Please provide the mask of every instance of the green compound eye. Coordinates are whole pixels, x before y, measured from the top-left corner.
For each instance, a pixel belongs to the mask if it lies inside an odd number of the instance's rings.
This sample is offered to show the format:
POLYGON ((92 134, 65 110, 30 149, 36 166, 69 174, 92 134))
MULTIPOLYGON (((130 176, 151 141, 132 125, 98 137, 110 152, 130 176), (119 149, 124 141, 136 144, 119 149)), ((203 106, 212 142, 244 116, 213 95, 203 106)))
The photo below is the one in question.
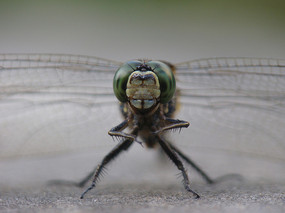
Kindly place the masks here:
POLYGON ((176 89, 176 83, 175 78, 172 71, 171 67, 165 63, 164 63, 160 61, 151 61, 147 63, 146 64, 151 67, 153 72, 157 75, 159 80, 161 93, 160 102, 163 104, 167 103, 170 101, 174 94, 176 89))
MULTIPOLYGON (((150 67, 146 70, 148 71, 153 71, 157 76, 159 80, 160 88, 161 92, 160 101, 163 104, 168 103, 171 99, 173 96, 175 92, 176 86, 175 78, 173 74, 172 69, 169 65, 160 61, 150 61, 145 64, 144 68, 150 67)), ((140 61, 129 61, 122 65, 116 72, 113 81, 113 89, 116 96, 118 100, 122 102, 126 102, 128 99, 126 95, 126 88, 129 76, 130 76, 132 72, 136 71, 138 67, 142 67, 143 63, 140 61)))
POLYGON ((126 102, 127 100, 126 91, 126 87, 128 79, 131 73, 136 70, 136 66, 137 67, 143 63, 139 61, 129 61, 124 64, 117 70, 113 79, 113 89, 116 96, 118 100, 122 102, 126 102))

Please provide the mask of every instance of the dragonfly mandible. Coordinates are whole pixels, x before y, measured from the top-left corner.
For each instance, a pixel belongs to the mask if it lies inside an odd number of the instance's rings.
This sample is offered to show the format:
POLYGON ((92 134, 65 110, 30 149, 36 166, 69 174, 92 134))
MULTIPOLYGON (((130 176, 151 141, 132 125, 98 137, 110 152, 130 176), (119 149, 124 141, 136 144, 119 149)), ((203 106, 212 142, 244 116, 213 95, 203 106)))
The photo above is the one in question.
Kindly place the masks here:
MULTIPOLYGON (((0 126, 5 130, 15 116, 21 117, 32 111, 34 116, 41 115, 41 109, 53 110, 52 119, 42 120, 39 128, 31 122, 25 121, 28 126, 24 132, 30 136, 24 139, 5 131, 1 131, 0 156, 4 157, 17 155, 16 150, 26 154, 33 152, 21 145, 23 140, 28 142, 44 126, 52 125, 63 120, 70 122, 66 116, 57 115, 59 105, 63 113, 67 111, 66 104, 72 108, 80 106, 89 109, 95 108, 99 110, 106 103, 115 103, 115 95, 119 100, 120 110, 125 120, 110 130, 108 134, 122 139, 117 146, 106 155, 98 167, 84 178, 78 185, 83 187, 93 176, 93 181, 91 185, 82 195, 96 186, 98 179, 105 166, 123 151, 128 149, 133 142, 143 143, 148 147, 160 147, 173 162, 182 173, 184 187, 198 198, 198 194, 191 189, 187 173, 182 161, 189 164, 209 183, 215 182, 208 175, 195 164, 192 160, 167 138, 167 130, 178 129, 189 126, 187 115, 195 114, 196 108, 200 116, 223 127, 232 125, 232 121, 236 122, 234 128, 238 129, 240 124, 244 124, 268 135, 275 139, 279 152, 274 152, 274 156, 284 160, 284 143, 285 83, 285 61, 276 59, 246 58, 213 58, 196 60, 175 64, 163 61, 141 60, 135 60, 124 63, 94 57, 75 55, 49 54, 2 54, 0 58, 0 113, 1 117, 0 126), (180 107, 184 107, 183 120, 177 119, 176 113, 180 107), (264 121, 275 122, 277 127, 271 130, 264 121), (129 134, 123 131, 127 126, 130 130, 129 134), (113 94, 112 83, 115 89, 113 94)), ((85 142, 81 142, 74 146, 79 146, 85 142)), ((46 147, 44 152, 50 150, 46 147)), ((244 151, 249 151, 247 146, 244 151)), ((80 114, 76 116, 77 120, 80 114)))

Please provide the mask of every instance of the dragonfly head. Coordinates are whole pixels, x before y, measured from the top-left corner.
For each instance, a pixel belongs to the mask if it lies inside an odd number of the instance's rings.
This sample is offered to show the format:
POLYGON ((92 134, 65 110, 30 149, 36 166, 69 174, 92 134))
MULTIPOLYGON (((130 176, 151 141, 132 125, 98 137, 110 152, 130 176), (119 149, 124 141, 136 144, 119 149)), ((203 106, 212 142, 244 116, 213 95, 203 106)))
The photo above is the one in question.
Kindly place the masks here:
POLYGON ((141 61, 131 61, 127 62, 120 67, 115 74, 113 82, 113 86, 114 92, 119 101, 124 102, 128 102, 131 107, 134 111, 142 113, 146 113, 158 107, 160 103, 164 104, 170 101, 173 96, 175 92, 175 79, 173 73, 173 67, 166 63, 159 61, 141 61))

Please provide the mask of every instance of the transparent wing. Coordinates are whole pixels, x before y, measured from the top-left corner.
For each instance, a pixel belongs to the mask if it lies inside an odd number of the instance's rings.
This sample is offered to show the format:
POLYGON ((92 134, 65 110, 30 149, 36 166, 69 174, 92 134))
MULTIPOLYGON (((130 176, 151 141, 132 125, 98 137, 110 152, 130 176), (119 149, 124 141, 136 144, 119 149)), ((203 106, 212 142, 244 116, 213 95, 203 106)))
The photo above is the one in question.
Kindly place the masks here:
POLYGON ((277 161, 283 165, 282 175, 285 177, 284 167, 285 153, 285 60, 246 58, 210 58, 177 64, 177 69, 176 74, 177 80, 177 84, 180 89, 180 95, 181 110, 177 117, 189 121, 191 125, 183 135, 187 138, 184 142, 197 149, 201 148, 210 150, 220 156, 225 154, 232 155, 252 157, 259 159, 277 161))
POLYGON ((113 94, 112 85, 112 79, 115 71, 120 63, 108 60, 92 57, 72 55, 48 54, 24 54, 20 55, 10 54, 0 55, 0 158, 36 154, 61 152, 61 151, 81 149, 108 144, 93 138, 98 138, 99 132, 107 132, 120 118, 117 110, 118 106, 113 94), (101 125, 106 121, 108 121, 108 125, 101 125))
MULTIPOLYGON (((182 149, 206 168, 209 163, 209 159, 221 168, 227 162, 231 165, 242 165, 239 169, 251 169, 255 166, 248 166, 250 161, 245 161, 245 156, 256 160, 261 168, 265 167, 264 172, 269 172, 269 168, 273 168, 273 174, 278 173, 279 177, 285 177, 285 170, 284 166, 285 156, 284 128, 285 124, 285 70, 285 60, 234 58, 215 58, 198 60, 177 64, 176 74, 179 93, 180 110, 176 117, 190 122, 191 126, 180 134, 170 134, 182 149), (201 156, 207 158, 204 165, 201 156)), ((0 158, 28 155, 38 155, 44 153, 53 153, 71 150, 88 149, 101 150, 102 146, 110 148, 114 146, 106 132, 120 122, 121 118, 112 88, 112 78, 120 63, 93 57, 69 55, 24 54, 22 55, 0 55, 0 158)), ((240 174, 248 173, 248 170, 235 170, 240 174)))

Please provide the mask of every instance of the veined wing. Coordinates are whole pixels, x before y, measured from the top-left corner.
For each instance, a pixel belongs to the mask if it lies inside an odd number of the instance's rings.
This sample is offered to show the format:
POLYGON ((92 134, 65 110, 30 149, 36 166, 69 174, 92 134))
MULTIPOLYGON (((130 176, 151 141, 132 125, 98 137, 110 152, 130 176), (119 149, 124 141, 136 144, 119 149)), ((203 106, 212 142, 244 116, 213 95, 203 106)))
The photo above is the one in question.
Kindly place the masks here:
MULTIPOLYGON (((120 63, 93 57, 66 55, 27 55, 1 55, 0 76, 0 123, 1 157, 22 155, 39 154, 39 153, 71 150, 93 146, 101 146, 106 143, 99 141, 97 136, 110 140, 106 133, 98 136, 98 132, 107 132, 110 128, 118 123, 120 118, 112 88, 112 79, 115 71, 120 63), (101 143, 95 145, 97 140, 101 143), (107 121, 105 126, 103 121, 107 121)), ((284 160, 284 99, 284 61, 263 59, 231 58, 218 58, 193 61, 177 64, 177 84, 181 94, 180 100, 182 107, 181 113, 178 118, 190 121, 192 125, 183 135, 188 134, 187 139, 183 138, 187 146, 206 147, 212 150, 222 150, 276 158, 284 160)))
POLYGON ((181 119, 190 121, 191 125, 188 132, 186 143, 190 144, 197 147, 206 147, 215 150, 223 150, 229 153, 234 153, 246 154, 249 156, 255 156, 280 160, 285 161, 285 133, 284 129, 285 125, 285 60, 250 58, 212 58, 192 61, 177 64, 176 74, 177 82, 181 95, 180 100, 182 107, 181 113, 178 117, 181 119))
MULTIPOLYGON (((112 81, 114 74, 120 63, 109 60, 93 57, 73 55, 49 54, 23 54, 21 55, 11 54, 0 55, 0 157, 9 157, 14 156, 36 154, 82 148, 90 147, 92 143, 96 143, 96 140, 88 140, 84 141, 84 138, 96 137, 99 132, 104 131, 107 133, 113 122, 104 128, 102 124, 116 112, 117 105, 116 100, 113 94, 112 81)), ((117 115, 112 118, 116 123, 115 117, 121 118, 117 115)), ((105 144, 101 141, 101 145, 105 144)))

